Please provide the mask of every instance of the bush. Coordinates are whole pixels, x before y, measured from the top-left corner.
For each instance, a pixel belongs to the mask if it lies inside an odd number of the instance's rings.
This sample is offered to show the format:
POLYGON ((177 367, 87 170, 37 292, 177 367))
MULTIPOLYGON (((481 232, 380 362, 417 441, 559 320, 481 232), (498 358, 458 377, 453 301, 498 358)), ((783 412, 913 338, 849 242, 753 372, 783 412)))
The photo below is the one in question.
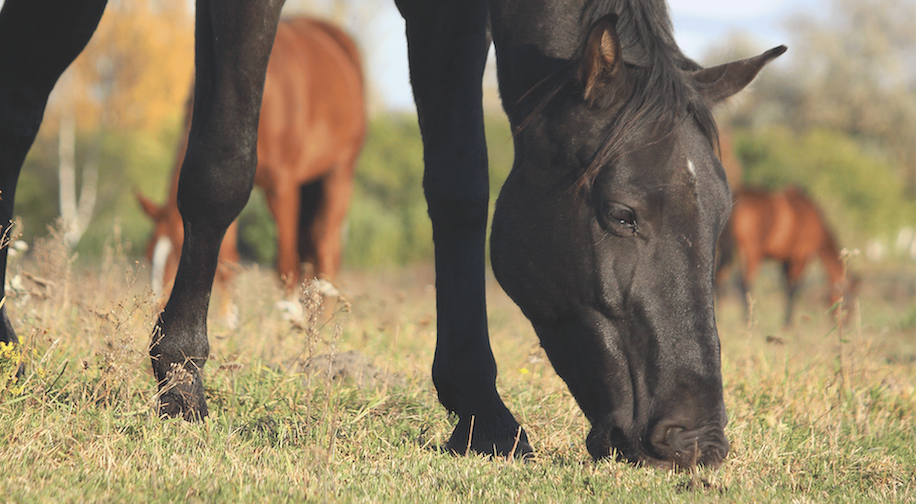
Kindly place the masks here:
MULTIPOLYGON (((110 237, 116 222, 121 229, 123 241, 131 246, 134 255, 141 255, 152 226, 135 199, 133 191, 140 190, 155 201, 163 201, 169 186, 178 126, 166 129, 157 136, 133 131, 102 130, 78 136, 76 150, 77 183, 79 188, 82 170, 90 149, 97 149, 97 161, 99 172, 97 199, 92 220, 77 247, 77 252, 83 256, 99 256, 110 237)), ((20 231, 26 241, 31 242, 36 238, 47 235, 48 227, 60 216, 57 138, 49 135, 38 137, 24 164, 16 192, 15 213, 24 222, 20 231)))
MULTIPOLYGON (((432 260, 432 232, 422 185, 424 167, 421 137, 415 116, 404 114, 384 114, 372 119, 357 167, 354 192, 345 236, 344 265, 366 267, 406 264, 432 260)), ((171 180, 178 127, 178 122, 157 136, 133 132, 107 131, 78 137, 76 162, 79 171, 91 142, 99 144, 99 194, 94 219, 76 249, 82 257, 100 256, 117 221, 122 232, 122 239, 131 246, 128 252, 136 258, 142 254, 152 226, 136 202, 133 191, 139 189, 156 202, 164 202, 171 180)), ((37 140, 24 168, 17 193, 16 213, 23 217, 26 242, 47 234, 47 227, 59 217, 57 138, 49 135, 37 140)), ((273 265, 276 254, 276 228, 262 192, 256 188, 239 219, 239 248, 245 260, 273 265)), ((511 135, 504 116, 487 118, 490 170, 491 209, 501 186, 510 169, 513 155, 511 135)))

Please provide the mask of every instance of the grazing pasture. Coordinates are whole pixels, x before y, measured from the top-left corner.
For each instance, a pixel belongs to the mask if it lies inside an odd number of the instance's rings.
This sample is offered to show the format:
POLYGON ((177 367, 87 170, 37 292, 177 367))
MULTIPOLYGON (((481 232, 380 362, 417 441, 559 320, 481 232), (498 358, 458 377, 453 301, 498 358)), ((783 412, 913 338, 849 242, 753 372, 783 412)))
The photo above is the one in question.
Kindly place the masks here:
POLYGON ((455 457, 442 450, 456 421, 442 415, 429 375, 436 326, 432 268, 421 266, 370 273, 349 270, 340 277, 346 300, 316 312, 317 298, 304 295, 307 312, 316 316, 295 324, 282 320, 273 305, 280 293, 270 268, 244 267, 235 283, 241 311, 239 328, 230 330, 213 317, 210 364, 205 371, 211 417, 201 423, 157 419, 156 382, 147 365, 150 326, 156 311, 146 268, 127 260, 122 245, 113 237, 104 260, 83 263, 68 252, 58 231, 32 245, 28 256, 11 265, 7 302, 16 305, 27 373, 20 381, 11 379, 20 355, 13 348, 0 348, 0 423, 0 495, 9 502, 175 502, 329 501, 548 502, 913 502, 916 497, 916 317, 912 265, 878 270, 854 263, 864 279, 852 321, 839 332, 819 299, 800 299, 795 327, 782 330, 782 302, 777 268, 763 268, 749 324, 737 295, 723 298, 718 309, 725 400, 731 451, 720 468, 677 473, 607 461, 593 462, 581 441, 590 426, 562 381, 556 376, 526 319, 492 279, 488 280, 490 336, 500 367, 498 389, 525 427, 536 453, 529 463, 482 456, 455 457), (329 366, 329 354, 345 362, 329 366))

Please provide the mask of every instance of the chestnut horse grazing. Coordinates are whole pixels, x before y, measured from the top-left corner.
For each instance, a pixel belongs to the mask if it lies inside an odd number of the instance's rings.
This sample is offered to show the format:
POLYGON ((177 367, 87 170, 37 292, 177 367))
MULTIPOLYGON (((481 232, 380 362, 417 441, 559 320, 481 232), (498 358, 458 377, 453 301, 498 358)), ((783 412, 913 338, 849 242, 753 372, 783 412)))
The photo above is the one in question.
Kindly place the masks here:
POLYGON ((794 303, 806 265, 816 256, 820 258, 826 271, 830 288, 830 301, 831 307, 845 295, 852 294, 856 281, 847 280, 836 242, 815 203, 801 189, 790 187, 778 192, 771 192, 764 189, 746 187, 735 191, 731 218, 727 231, 740 259, 740 279, 745 301, 758 272, 759 266, 764 259, 773 259, 782 262, 787 300, 784 322, 786 326, 791 324, 794 303))
MULTIPOLYGON (((715 242, 726 223, 732 198, 715 152, 716 128, 710 108, 745 87, 769 61, 786 51, 780 46, 759 56, 702 69, 677 48, 664 0, 573 0, 550 2, 511 0, 395 0, 406 22, 411 78, 424 145, 424 185, 435 241, 438 323, 433 378, 442 404, 459 418, 448 444, 453 451, 523 456, 533 451, 525 433, 496 392, 496 368, 487 333, 484 254, 489 193, 481 84, 490 39, 496 44, 501 98, 514 132, 515 161, 496 205, 491 244, 493 267, 499 282, 529 317, 558 374, 565 380, 592 427, 585 444, 594 459, 613 455, 633 463, 685 468, 719 464, 729 450, 713 294, 715 242)), ((222 237, 247 200, 255 178, 258 115, 269 54, 282 2, 270 0, 197 0, 195 109, 177 194, 186 232, 174 287, 155 328, 150 353, 160 388, 160 413, 194 419, 208 415, 201 372, 209 353, 206 323, 207 308, 222 237)), ((0 18, 0 223, 8 228, 15 185, 22 161, 36 134, 49 91, 94 31, 105 0, 6 0, 0 18)), ((8 321, 0 329, 3 341, 16 341, 8 321)))
MULTIPOLYGON (((288 290, 299 284, 302 263, 311 263, 314 275, 324 279, 334 278, 340 265, 342 230, 351 197, 355 163, 366 132, 366 118, 360 60, 355 43, 339 29, 325 22, 307 18, 295 18, 280 21, 267 70, 258 130, 257 154, 258 158, 254 184, 264 190, 268 205, 277 224, 278 246, 277 269, 288 290)), ((168 289, 178 267, 184 232, 177 199, 180 168, 187 144, 191 110, 189 99, 183 135, 167 201, 160 207, 138 193, 138 200, 155 225, 147 250, 147 256, 150 261, 153 291, 159 294, 168 289)), ((227 231, 220 250, 216 281, 222 284, 230 277, 238 260, 236 224, 227 231)))

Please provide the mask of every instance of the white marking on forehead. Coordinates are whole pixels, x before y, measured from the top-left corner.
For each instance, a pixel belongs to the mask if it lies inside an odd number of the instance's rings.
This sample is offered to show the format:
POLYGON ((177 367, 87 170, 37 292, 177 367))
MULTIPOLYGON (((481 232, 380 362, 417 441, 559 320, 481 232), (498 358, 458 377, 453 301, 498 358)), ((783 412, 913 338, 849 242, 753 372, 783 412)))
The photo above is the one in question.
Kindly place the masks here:
POLYGON ((687 167, 690 173, 695 177, 697 176, 696 170, 695 166, 692 161, 688 159, 687 162, 687 167))
POLYGON ((151 286, 155 295, 160 296, 163 290, 165 280, 164 276, 166 263, 173 246, 171 240, 164 236, 159 238, 156 243, 153 252, 151 272, 151 286))

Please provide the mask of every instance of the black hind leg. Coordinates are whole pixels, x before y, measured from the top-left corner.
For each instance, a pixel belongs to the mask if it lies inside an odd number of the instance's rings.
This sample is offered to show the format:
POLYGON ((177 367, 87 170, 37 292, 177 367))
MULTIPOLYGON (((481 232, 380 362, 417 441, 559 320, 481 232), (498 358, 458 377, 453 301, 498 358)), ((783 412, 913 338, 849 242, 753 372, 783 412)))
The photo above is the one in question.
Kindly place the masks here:
POLYGON ((221 243, 227 228, 245 205, 252 187, 256 164, 257 126, 267 62, 275 35, 282 0, 245 0, 213 2, 209 0, 198 0, 196 28, 196 70, 194 111, 187 152, 181 171, 178 192, 178 205, 184 221, 185 240, 173 290, 154 332, 150 355, 160 391, 160 414, 191 419, 203 418, 208 414, 201 373, 209 353, 206 320, 210 294, 221 243))

